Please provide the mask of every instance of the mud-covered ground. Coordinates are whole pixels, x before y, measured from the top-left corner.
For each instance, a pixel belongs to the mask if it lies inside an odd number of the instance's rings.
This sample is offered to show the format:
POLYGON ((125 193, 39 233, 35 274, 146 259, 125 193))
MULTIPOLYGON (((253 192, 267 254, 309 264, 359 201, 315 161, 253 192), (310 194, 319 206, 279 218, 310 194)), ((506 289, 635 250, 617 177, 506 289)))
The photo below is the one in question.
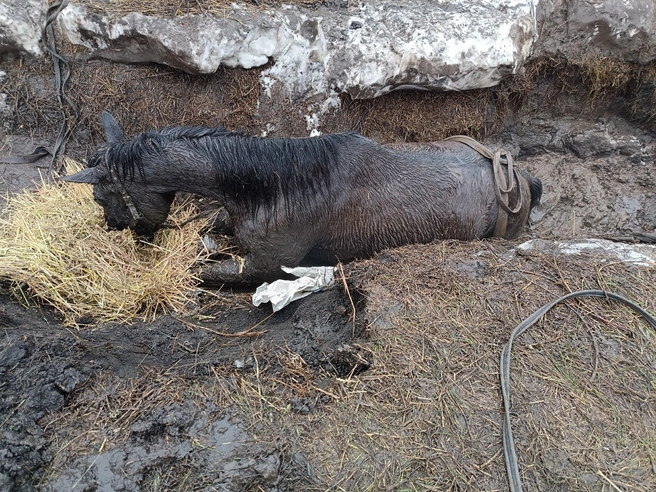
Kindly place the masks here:
MULTIPOLYGON (((337 288, 298 302, 284 310, 271 316, 270 307, 254 308, 243 293, 225 297, 219 305, 209 300, 201 311, 189 319, 164 316, 150 324, 114 325, 75 331, 64 329, 46 308, 23 308, 5 294, 0 298, 3 337, 0 355, 3 428, 2 490, 31 490, 32 485, 47 490, 135 490, 159 473, 170 473, 171 462, 182 461, 195 473, 208 473, 208 484, 219 490, 257 490, 258 483, 266 489, 293 490, 305 478, 304 464, 276 446, 259 445, 232 411, 208 395, 168 394, 166 388, 159 388, 159 378, 174 378, 189 390, 200 382, 256 370, 269 375, 284 372, 279 358, 291 354, 307 362, 309 370, 345 377, 357 365, 349 358, 357 352, 347 344, 354 336, 354 325, 349 322, 351 307, 347 296, 337 288), (125 398, 133 408, 121 408, 116 426, 129 426, 130 437, 104 455, 101 447, 94 456, 76 456, 74 441, 81 426, 74 419, 56 433, 60 446, 52 443, 53 412, 75 410, 71 399, 79 401, 93 400, 98 412, 111 411, 114 398, 125 398), (41 472, 54 462, 57 466, 45 477, 41 472), (130 378, 141 380, 139 388, 131 388, 130 378), (94 385, 101 383, 103 395, 98 395, 94 385)), ((290 411, 308 413, 327 403, 320 399, 290 398, 290 411)))
MULTIPOLYGON (((519 165, 543 179, 544 197, 526 233, 516 242, 492 240, 468 244, 446 243, 387 251, 375 259, 345 266, 345 278, 334 289, 310 296, 272 315, 268 306, 253 308, 248 291, 203 293, 198 312, 159 317, 155 322, 64 328, 47 306, 21 306, 4 283, 0 298, 0 490, 105 491, 160 490, 283 491, 320 490, 507 490, 501 445, 497 357, 512 327, 542 304, 579 287, 615 290, 656 311, 655 267, 627 264, 600 251, 565 258, 548 251, 519 254, 515 246, 529 239, 625 238, 656 231, 656 172, 654 140, 647 127, 631 124, 615 114, 586 113, 583 117, 539 113, 529 104, 530 111, 515 113, 488 141, 502 143, 519 154, 519 165)), ((646 324, 623 309, 592 301, 563 309, 540 325, 541 335, 532 336, 519 350, 516 428, 522 474, 528 490, 649 490, 656 485, 656 414, 656 343, 646 324)), ((0 134, 0 155, 29 153, 36 145, 53 143, 58 113, 48 106, 44 67, 19 67, 18 62, 7 67, 9 74, 32 73, 25 81, 8 87, 11 114, 0 134)), ((200 83, 167 71, 155 82, 182 91, 190 85, 211 95, 213 89, 227 94, 220 123, 265 128, 271 108, 264 108, 258 121, 242 104, 252 104, 248 73, 238 72, 231 86, 214 87, 217 80, 230 80, 230 72, 200 83)), ((410 109, 444 103, 444 96, 392 96, 402 102, 400 122, 385 135, 374 103, 344 108, 344 118, 327 117, 329 131, 351 126, 376 138, 422 139, 403 123, 418 118, 410 109)), ((40 178, 37 164, 0 164, 3 190, 18 191, 40 178)), ((80 158, 99 139, 98 124, 82 118, 66 151, 80 158)), ((91 96, 78 88, 100 79, 98 65, 89 65, 86 78, 78 72, 72 86, 82 104, 91 96)), ((187 124, 197 106, 165 107, 170 123, 187 124)), ((113 66, 113 94, 135 78, 117 76, 113 66)), ((140 97, 127 89, 122 96, 123 114, 129 114, 130 97, 140 97)), ((150 74, 153 68, 132 68, 131 72, 150 74)), ((134 127, 147 125, 135 115, 134 127)))

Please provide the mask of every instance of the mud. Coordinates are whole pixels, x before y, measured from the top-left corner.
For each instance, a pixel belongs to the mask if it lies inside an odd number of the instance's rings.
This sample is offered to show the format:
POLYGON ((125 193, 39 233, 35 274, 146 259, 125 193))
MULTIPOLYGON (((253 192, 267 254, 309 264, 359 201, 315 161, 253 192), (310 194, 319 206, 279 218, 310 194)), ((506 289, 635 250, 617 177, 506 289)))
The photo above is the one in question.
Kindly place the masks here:
POLYGON ((571 154, 546 154, 527 157, 520 164, 542 180, 544 193, 541 205, 533 212, 531 234, 537 237, 559 239, 608 236, 613 237, 624 237, 643 232, 653 232, 656 221, 656 175, 653 157, 644 160, 618 155, 581 158, 571 154))
MULTIPOLYGON (((93 385, 102 380, 110 384, 151 371, 188 379, 213 378, 218 368, 251 372, 257 363, 258 371, 275 372, 280 370, 273 354, 283 349, 299 355, 315 370, 338 377, 353 371, 344 354, 354 352, 346 343, 354 337, 350 300, 338 288, 300 301, 271 316, 270 307, 255 308, 246 304, 245 295, 236 294, 232 303, 220 308, 208 302, 205 315, 214 320, 192 324, 166 315, 149 324, 103 326, 93 330, 64 331, 47 309, 35 307, 24 309, 5 293, 0 298, 2 308, 0 322, 4 332, 0 357, 0 390, 3 396, 0 417, 2 424, 0 473, 2 490, 78 490, 129 491, 170 472, 171 463, 194 475, 194 484, 202 483, 211 490, 257 490, 258 485, 268 490, 298 490, 296 485, 308 479, 302 459, 258 442, 229 408, 220 408, 212 400, 167 404, 129 423, 129 438, 121 445, 104 452, 102 442, 96 454, 71 457, 65 449, 56 455, 49 445, 47 425, 41 419, 71 404, 72 392, 84 394, 85 385, 93 385), (42 468, 53 461, 67 464, 50 476, 41 476, 42 468), (255 326, 255 336, 230 338, 229 334, 255 326)), ((326 402, 293 398, 289 402, 291 412, 309 413, 326 402)))

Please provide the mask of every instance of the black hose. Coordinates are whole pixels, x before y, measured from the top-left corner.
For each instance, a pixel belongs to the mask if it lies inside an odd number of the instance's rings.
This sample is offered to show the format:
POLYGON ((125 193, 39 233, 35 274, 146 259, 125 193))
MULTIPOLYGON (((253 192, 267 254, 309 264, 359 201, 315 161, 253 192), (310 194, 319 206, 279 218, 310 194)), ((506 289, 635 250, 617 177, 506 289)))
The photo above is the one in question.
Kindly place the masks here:
POLYGON ((510 365, 512 344, 515 338, 522 334, 552 308, 559 303, 572 298, 581 297, 600 297, 620 302, 626 305, 643 316, 656 331, 656 318, 635 303, 617 294, 598 290, 586 290, 574 292, 559 298, 541 307, 518 325, 515 328, 501 354, 500 365, 500 376, 502 395, 504 407, 503 432, 503 445, 507 471, 511 492, 521 492, 522 488, 510 420, 510 365))

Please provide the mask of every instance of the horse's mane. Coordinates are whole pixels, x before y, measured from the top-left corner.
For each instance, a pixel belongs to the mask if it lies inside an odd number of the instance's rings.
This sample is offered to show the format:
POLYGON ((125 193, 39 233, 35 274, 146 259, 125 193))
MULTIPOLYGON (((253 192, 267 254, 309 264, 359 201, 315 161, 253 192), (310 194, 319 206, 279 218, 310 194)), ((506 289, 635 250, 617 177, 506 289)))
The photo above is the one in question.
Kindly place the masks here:
POLYGON ((339 158, 340 150, 354 140, 364 138, 354 132, 327 135, 311 138, 268 138, 254 137, 220 128, 199 127, 176 127, 142 133, 131 140, 110 145, 106 150, 108 162, 113 163, 114 170, 131 179, 138 173, 144 176, 144 163, 147 157, 158 156, 157 162, 163 165, 172 163, 167 157, 168 152, 189 153, 190 159, 198 159, 199 155, 213 165, 217 173, 217 187, 227 196, 247 206, 254 212, 263 205, 275 206, 281 196, 287 205, 303 202, 309 206, 319 196, 329 196, 334 179, 330 179, 340 166, 339 158))

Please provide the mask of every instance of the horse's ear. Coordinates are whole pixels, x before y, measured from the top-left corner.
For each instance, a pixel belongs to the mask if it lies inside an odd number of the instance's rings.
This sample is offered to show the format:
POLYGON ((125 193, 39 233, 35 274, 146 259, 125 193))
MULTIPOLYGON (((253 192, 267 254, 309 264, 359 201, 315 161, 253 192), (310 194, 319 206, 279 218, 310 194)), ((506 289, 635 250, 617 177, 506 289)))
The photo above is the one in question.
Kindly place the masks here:
POLYGON ((102 122, 106 137, 107 143, 114 143, 119 142, 125 140, 124 134, 118 123, 114 117, 107 111, 103 111, 102 116, 102 122))
POLYGON ((100 180, 100 175, 101 173, 97 167, 91 168, 86 168, 74 174, 68 176, 64 176, 59 179, 69 182, 77 183, 98 184, 100 180))

